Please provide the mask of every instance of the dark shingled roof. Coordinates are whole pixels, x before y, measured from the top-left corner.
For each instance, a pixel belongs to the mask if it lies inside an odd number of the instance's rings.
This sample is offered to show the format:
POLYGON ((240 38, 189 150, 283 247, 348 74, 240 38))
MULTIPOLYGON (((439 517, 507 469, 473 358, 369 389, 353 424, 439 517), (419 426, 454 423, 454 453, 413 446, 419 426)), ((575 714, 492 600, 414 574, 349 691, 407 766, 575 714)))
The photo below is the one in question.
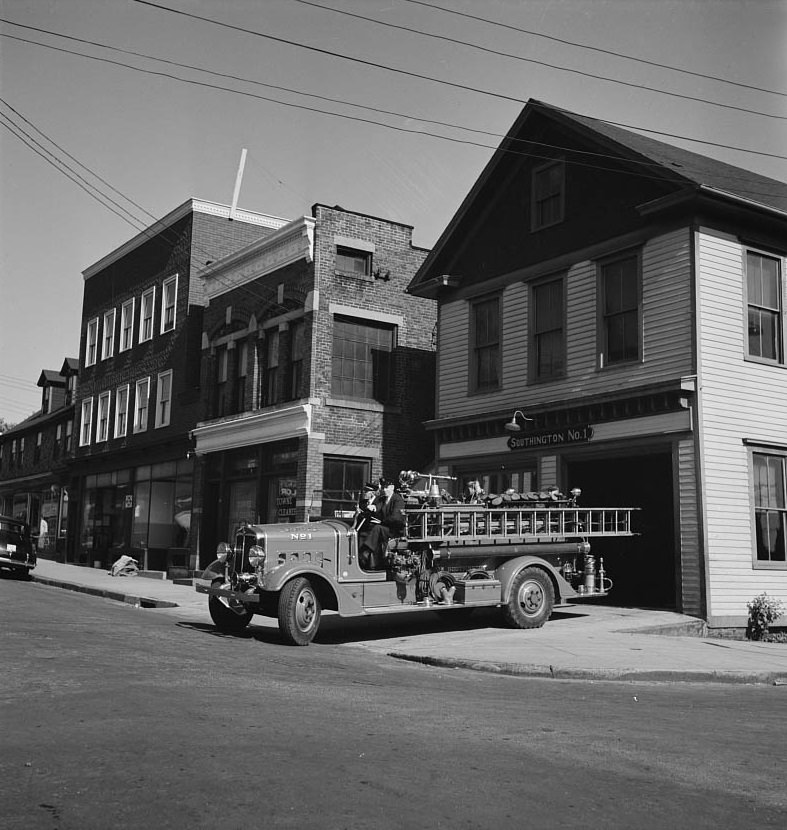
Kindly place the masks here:
POLYGON ((631 131, 600 120, 575 114, 532 99, 525 110, 537 111, 564 124, 578 126, 583 132, 592 131, 596 138, 600 136, 619 147, 621 155, 629 156, 633 153, 645 160, 658 164, 670 173, 679 175, 691 183, 723 191, 729 194, 783 211, 787 211, 787 183, 766 177, 751 171, 713 159, 631 131))

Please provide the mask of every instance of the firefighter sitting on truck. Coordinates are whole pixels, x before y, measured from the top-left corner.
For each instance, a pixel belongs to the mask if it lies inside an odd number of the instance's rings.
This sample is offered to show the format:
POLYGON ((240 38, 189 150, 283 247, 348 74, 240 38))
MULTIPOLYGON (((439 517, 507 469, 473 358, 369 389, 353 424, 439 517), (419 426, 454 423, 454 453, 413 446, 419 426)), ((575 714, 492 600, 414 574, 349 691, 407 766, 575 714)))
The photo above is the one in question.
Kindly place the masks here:
POLYGON ((359 564, 365 570, 379 570, 384 567, 388 541, 393 536, 401 536, 405 521, 404 512, 405 504, 401 495, 395 492, 395 481, 390 478, 380 478, 380 484, 382 492, 374 501, 369 531, 362 539, 359 534, 359 564))

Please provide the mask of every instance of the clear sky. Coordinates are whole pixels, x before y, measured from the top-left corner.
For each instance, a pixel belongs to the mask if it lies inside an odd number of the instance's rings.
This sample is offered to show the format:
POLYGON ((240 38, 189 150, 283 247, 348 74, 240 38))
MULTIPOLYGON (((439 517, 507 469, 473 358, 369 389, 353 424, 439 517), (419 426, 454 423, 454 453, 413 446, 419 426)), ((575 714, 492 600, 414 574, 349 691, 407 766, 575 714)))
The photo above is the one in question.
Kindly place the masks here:
POLYGON ((35 385, 42 369, 59 369, 65 356, 79 356, 83 270, 191 197, 230 204, 242 148, 248 150, 239 207, 289 218, 307 214, 318 201, 411 224, 416 245, 432 246, 527 99, 533 98, 589 116, 740 149, 653 136, 784 181, 787 174, 787 0, 423 0, 347 0, 159 0, 190 17, 132 0, 0 0, 0 385, 0 418, 16 424, 40 407, 40 391, 35 385), (655 66, 652 62, 731 81, 739 85, 655 66), (339 13, 335 9, 377 19, 387 26, 339 13), (448 42, 395 26, 465 42, 448 42), (223 22, 224 27, 193 18, 194 14, 223 22), (496 27, 470 15, 506 24, 496 27))

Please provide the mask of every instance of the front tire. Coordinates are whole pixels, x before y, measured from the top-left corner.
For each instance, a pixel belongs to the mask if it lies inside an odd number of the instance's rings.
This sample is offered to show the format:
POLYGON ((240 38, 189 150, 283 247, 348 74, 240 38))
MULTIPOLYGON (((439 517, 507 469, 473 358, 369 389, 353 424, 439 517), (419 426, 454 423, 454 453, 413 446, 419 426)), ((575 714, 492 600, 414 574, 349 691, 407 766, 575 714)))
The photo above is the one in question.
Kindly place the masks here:
POLYGON ((554 603, 554 588, 550 578, 544 571, 535 567, 529 567, 524 569, 517 574, 513 581, 510 597, 507 603, 503 608, 503 615, 506 622, 510 627, 525 629, 539 628, 550 618, 554 603))
POLYGON ((292 580, 285 585, 280 594, 278 613, 279 628, 284 641, 290 645, 305 646, 312 642, 319 628, 321 613, 321 605, 316 592, 310 581, 305 577, 299 577, 292 580))
MULTIPOLYGON (((248 610, 241 602, 221 597, 210 596, 208 601, 209 613, 217 629, 222 633, 238 635, 244 631, 253 617, 253 612, 248 610)), ((224 587, 225 581, 220 577, 211 583, 211 587, 218 588, 224 587)))

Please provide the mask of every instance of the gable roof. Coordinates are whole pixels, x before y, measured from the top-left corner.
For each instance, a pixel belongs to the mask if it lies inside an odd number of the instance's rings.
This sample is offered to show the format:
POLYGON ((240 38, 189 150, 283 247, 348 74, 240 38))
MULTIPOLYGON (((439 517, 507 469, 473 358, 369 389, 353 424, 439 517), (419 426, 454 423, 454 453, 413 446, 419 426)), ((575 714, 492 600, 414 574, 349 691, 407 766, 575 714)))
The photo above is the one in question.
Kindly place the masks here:
POLYGON ((439 258, 460 223, 493 173, 515 153, 520 155, 531 150, 537 158, 543 145, 528 137, 529 121, 535 116, 548 119, 598 147, 599 153, 579 151, 573 148, 557 148, 548 144, 547 150, 565 150, 567 155, 575 155, 574 162, 604 167, 604 163, 637 167, 647 171, 644 175, 674 183, 677 192, 702 193, 712 198, 734 202, 787 216, 787 183, 767 177, 631 131, 605 121, 577 114, 536 100, 530 99, 491 158, 408 286, 408 292, 418 286, 428 292, 434 290, 433 284, 450 284, 450 277, 430 274, 432 265, 439 258))

